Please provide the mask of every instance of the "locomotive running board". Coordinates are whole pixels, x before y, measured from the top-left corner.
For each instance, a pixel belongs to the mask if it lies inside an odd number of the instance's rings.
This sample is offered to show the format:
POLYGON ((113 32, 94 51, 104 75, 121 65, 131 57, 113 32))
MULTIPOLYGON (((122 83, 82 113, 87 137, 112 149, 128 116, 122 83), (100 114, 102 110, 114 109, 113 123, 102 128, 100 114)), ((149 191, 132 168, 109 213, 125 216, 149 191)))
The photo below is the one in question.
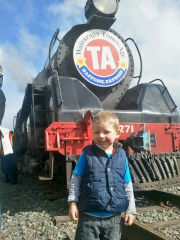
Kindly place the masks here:
POLYGON ((54 163, 54 154, 51 152, 49 152, 49 177, 41 176, 39 176, 39 180, 46 181, 54 179, 53 178, 54 163))

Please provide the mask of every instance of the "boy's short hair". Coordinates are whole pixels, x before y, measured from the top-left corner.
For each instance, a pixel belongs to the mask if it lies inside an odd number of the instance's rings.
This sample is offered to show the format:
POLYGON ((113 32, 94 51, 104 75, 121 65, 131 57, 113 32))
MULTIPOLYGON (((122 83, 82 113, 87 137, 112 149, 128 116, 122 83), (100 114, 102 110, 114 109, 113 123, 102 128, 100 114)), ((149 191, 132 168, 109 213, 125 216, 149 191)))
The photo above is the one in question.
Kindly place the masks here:
POLYGON ((93 124, 106 123, 107 123, 111 124, 116 131, 119 129, 119 120, 116 114, 110 111, 104 111, 104 110, 99 112, 93 117, 92 122, 93 124))

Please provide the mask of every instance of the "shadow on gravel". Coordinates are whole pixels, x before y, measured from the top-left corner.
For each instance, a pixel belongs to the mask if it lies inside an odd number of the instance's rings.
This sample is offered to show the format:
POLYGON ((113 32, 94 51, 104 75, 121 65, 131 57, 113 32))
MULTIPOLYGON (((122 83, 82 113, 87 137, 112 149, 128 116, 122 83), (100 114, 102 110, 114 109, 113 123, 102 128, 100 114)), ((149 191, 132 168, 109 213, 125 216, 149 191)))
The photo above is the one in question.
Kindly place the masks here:
POLYGON ((59 215, 63 215, 67 214, 68 210, 67 199, 67 191, 64 183, 60 183, 54 180, 50 181, 41 181, 36 177, 27 176, 19 175, 18 178, 18 184, 13 185, 5 182, 5 177, 0 169, 0 200, 2 213, 8 212, 10 216, 20 212, 32 212, 30 211, 39 212, 45 212, 52 216, 59 215))

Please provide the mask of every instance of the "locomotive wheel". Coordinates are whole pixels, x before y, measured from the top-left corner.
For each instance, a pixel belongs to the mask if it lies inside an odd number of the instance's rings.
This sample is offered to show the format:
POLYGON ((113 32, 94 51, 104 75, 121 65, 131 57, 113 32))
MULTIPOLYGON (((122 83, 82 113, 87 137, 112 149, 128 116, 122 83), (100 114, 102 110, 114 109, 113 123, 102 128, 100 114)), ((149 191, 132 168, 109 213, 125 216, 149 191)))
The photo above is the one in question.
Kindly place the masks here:
POLYGON ((48 167, 49 172, 49 176, 47 177, 39 176, 39 180, 46 180, 44 181, 48 180, 52 180, 53 179, 54 171, 54 154, 51 152, 49 152, 48 167))
POLYGON ((18 161, 17 162, 17 167, 19 171, 26 175, 31 174, 33 173, 34 169, 38 164, 37 162, 36 164, 36 160, 30 156, 29 155, 27 152, 23 154, 18 154, 17 157, 18 161))

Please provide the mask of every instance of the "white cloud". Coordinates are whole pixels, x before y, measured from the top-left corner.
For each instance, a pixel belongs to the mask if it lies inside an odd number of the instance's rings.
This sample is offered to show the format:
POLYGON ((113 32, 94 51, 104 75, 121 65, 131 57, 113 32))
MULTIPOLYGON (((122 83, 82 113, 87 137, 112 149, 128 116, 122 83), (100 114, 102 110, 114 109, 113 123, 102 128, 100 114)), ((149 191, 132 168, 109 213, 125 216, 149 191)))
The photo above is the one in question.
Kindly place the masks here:
POLYGON ((35 77, 37 72, 36 71, 34 67, 32 62, 28 62, 26 58, 23 56, 21 54, 15 47, 9 44, 7 44, 2 47, 1 48, 1 53, 2 57, 1 62, 4 70, 5 80, 6 82, 7 80, 9 84, 12 82, 16 83, 19 89, 23 91, 28 83, 32 82, 32 78, 35 77))
MULTIPOLYGON (((143 73, 142 82, 148 82, 156 78, 159 78, 163 80, 174 100, 179 107, 180 105, 180 100, 179 95, 180 83, 179 79, 180 73, 179 59, 180 53, 180 47, 179 43, 180 39, 180 21, 179 12, 180 8, 176 5, 176 1, 159 0, 148 1, 142 0, 144 1, 133 1, 130 5, 129 1, 120 1, 119 10, 116 18, 118 19, 112 28, 115 28, 125 39, 128 37, 132 37, 138 45, 142 56, 143 64, 143 73)), ((135 66, 138 66, 137 61, 135 61, 135 66)), ((136 54, 133 50, 133 55, 137 55, 136 54)))
POLYGON ((152 1, 147 1, 146 4, 140 4, 139 7, 140 11, 141 11, 143 16, 149 20, 156 18, 158 15, 157 3, 155 6, 152 1))
POLYGON ((83 11, 82 11, 85 5, 85 1, 79 1, 67 0, 62 3, 54 3, 47 8, 48 12, 55 16, 61 17, 61 20, 63 20, 63 19, 72 21, 74 19, 79 19, 79 16, 81 16, 83 11))
POLYGON ((36 37, 29 33, 24 29, 20 29, 18 36, 19 36, 19 41, 14 46, 13 43, 7 42, 0 46, 0 62, 3 67, 4 81, 2 90, 4 91, 6 98, 6 106, 5 113, 2 124, 10 129, 14 128, 13 127, 13 118, 17 113, 21 107, 23 99, 24 93, 27 83, 31 83, 33 78, 37 75, 37 69, 32 59, 38 58, 38 53, 40 50, 40 41, 36 37))
POLYGON ((6 103, 5 114, 2 122, 2 126, 6 127, 11 130, 13 130, 13 124, 15 120, 15 117, 20 109, 23 101, 24 93, 19 93, 21 92, 17 91, 15 84, 11 84, 11 91, 9 88, 6 90, 4 90, 4 91, 6 98, 6 103), (13 86, 15 87, 12 87, 13 86))
POLYGON ((38 54, 41 49, 41 43, 40 39, 36 36, 30 33, 27 29, 23 28, 21 28, 18 33, 17 35, 19 39, 19 43, 18 43, 20 51, 22 52, 24 56, 34 58, 34 57, 38 57, 38 54))
POLYGON ((76 24, 80 24, 83 23, 84 19, 84 9, 83 11, 86 2, 85 0, 81 1, 68 0, 58 3, 54 3, 48 6, 47 9, 48 13, 52 15, 54 22, 55 24, 56 22, 56 26, 59 26, 61 31, 60 34, 62 37, 65 30, 67 33, 67 31, 76 24))
POLYGON ((5 114, 2 123, 3 126, 8 128, 12 130, 13 128, 13 117, 17 115, 17 113, 21 107, 23 99, 25 87, 26 87, 27 83, 32 81, 32 77, 36 75, 36 71, 32 63, 27 61, 18 51, 15 47, 9 44, 5 45, 0 47, 0 63, 3 65, 4 83, 2 89, 4 92, 6 99, 6 105, 5 114))

